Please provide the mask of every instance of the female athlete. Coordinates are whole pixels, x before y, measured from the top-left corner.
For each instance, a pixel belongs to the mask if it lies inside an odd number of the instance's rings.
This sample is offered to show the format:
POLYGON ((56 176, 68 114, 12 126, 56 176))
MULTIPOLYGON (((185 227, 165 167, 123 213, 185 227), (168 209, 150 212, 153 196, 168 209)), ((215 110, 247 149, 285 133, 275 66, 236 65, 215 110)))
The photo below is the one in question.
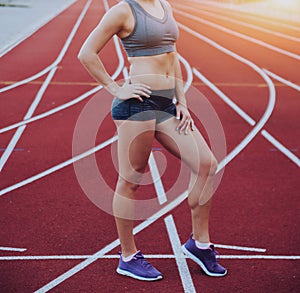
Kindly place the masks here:
POLYGON ((102 85, 114 97, 111 114, 118 131, 118 148, 119 176, 115 192, 113 206, 116 225, 121 246, 121 253, 117 273, 141 280, 152 281, 162 279, 162 274, 150 264, 136 247, 133 233, 134 215, 133 208, 129 202, 135 199, 135 194, 148 161, 154 139, 158 140, 168 151, 186 163, 191 170, 191 177, 189 187, 188 203, 191 209, 192 232, 190 237, 182 247, 184 253, 198 264, 208 276, 223 276, 228 272, 217 262, 214 247, 210 242, 209 229, 209 217, 212 193, 212 183, 217 167, 217 161, 200 133, 196 127, 187 107, 187 101, 184 94, 181 70, 175 46, 178 36, 178 27, 173 17, 170 4, 165 0, 123 0, 109 9, 96 27, 87 38, 78 55, 80 61, 94 79, 102 85), (99 57, 99 52, 115 34, 119 37, 128 57, 130 67, 129 80, 120 85, 111 78, 99 57))

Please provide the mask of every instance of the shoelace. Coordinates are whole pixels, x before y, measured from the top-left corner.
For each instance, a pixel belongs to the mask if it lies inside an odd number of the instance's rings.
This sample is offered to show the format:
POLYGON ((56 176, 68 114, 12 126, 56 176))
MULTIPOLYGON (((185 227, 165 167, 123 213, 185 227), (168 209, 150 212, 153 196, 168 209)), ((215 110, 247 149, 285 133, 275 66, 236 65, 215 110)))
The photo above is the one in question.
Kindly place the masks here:
POLYGON ((141 261, 140 262, 141 264, 143 264, 141 265, 147 269, 151 269, 152 267, 152 265, 143 257, 145 256, 139 255, 135 255, 134 258, 141 261))
POLYGON ((218 266, 218 262, 219 262, 217 258, 217 254, 218 255, 220 254, 213 248, 215 247, 211 248, 210 255, 212 255, 212 257, 214 257, 216 261, 217 262, 213 264, 213 267, 217 267, 218 266))

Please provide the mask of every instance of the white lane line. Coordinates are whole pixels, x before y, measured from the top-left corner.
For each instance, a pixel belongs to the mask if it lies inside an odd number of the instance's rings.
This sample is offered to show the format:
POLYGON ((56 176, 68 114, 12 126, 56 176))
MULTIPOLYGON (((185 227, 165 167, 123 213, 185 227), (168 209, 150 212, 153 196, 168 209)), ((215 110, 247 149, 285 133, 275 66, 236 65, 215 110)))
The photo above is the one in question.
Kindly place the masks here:
POLYGON ((174 9, 175 12, 184 16, 188 18, 205 24, 227 33, 256 44, 269 49, 276 52, 292 58, 298 60, 300 60, 300 55, 295 54, 286 50, 276 47, 265 42, 246 35, 242 34, 213 23, 209 21, 204 20, 200 18, 187 13, 181 11, 177 9, 174 9))
POLYGON ((0 251, 4 251, 19 252, 23 252, 27 250, 26 248, 22 248, 6 247, 0 247, 0 251))
MULTIPOLYGON (((57 69, 57 67, 53 67, 55 68, 52 68, 47 77, 43 83, 36 96, 33 102, 27 112, 24 118, 25 119, 29 119, 32 115, 33 114, 42 98, 42 97, 50 83, 57 69)), ((26 127, 25 125, 19 127, 13 136, 0 159, 0 172, 1 172, 5 164, 13 151, 13 150, 21 137, 26 127)))
MULTIPOLYGON (((218 166, 219 170, 221 169, 238 154, 239 154, 262 129, 271 115, 275 105, 276 96, 275 91, 274 85, 266 73, 256 65, 235 53, 227 49, 208 38, 202 35, 179 23, 178 24, 181 28, 186 31, 228 55, 251 67, 253 69, 265 80, 268 85, 270 93, 269 98, 269 102, 266 110, 264 114, 256 125, 248 135, 244 139, 226 158, 222 160, 218 166)), ((227 103, 231 107, 243 118, 252 126, 254 126, 256 122, 247 114, 242 110, 227 97, 212 83, 205 77, 196 69, 194 67, 193 71, 195 75, 205 83, 227 103)), ((268 133, 268 132, 264 131, 260 133, 293 162, 299 167, 299 159, 291 152, 274 138, 268 133)))
MULTIPOLYGON (((220 162, 218 166, 218 170, 224 168, 226 164, 238 155, 255 137, 261 130, 264 126, 268 120, 271 115, 275 105, 275 95, 274 86, 269 89, 271 89, 267 108, 265 112, 259 121, 252 129, 242 141, 220 162)), ((207 82, 208 81, 198 70, 194 69, 193 70, 195 74, 195 75, 201 79, 204 78, 203 81, 207 82)))
MULTIPOLYGON (((41 288, 34 292, 42 293, 43 292, 47 292, 74 275, 104 255, 109 252, 120 244, 119 239, 115 240, 85 260, 64 273, 41 288)), ((170 211, 177 206, 187 198, 187 192, 184 192, 171 202, 163 207, 163 208, 134 228, 134 234, 136 234, 143 230, 152 224, 164 215, 170 211)))
POLYGON ((265 130, 263 130, 262 132, 261 130, 261 135, 273 145, 281 152, 286 156, 299 167, 300 167, 300 159, 295 155, 281 143, 273 137, 270 133, 265 130))
POLYGON ((245 120, 252 126, 254 126, 256 123, 254 119, 252 118, 243 110, 236 104, 218 88, 202 74, 197 70, 198 69, 193 68, 193 71, 196 76, 205 84, 211 89, 230 107, 236 112, 245 120))
POLYGON ((269 76, 278 81, 298 91, 300 91, 300 86, 287 80, 280 76, 266 69, 263 69, 269 76))
POLYGON ((36 121, 47 117, 56 113, 72 106, 82 101, 91 95, 94 94, 103 88, 102 86, 98 86, 94 88, 85 93, 71 101, 54 108, 46 112, 40 114, 29 119, 24 120, 2 128, 0 130, 0 134, 1 134, 19 127, 25 125, 29 124, 36 121))
MULTIPOLYGON (((183 254, 181 251, 181 245, 175 224, 171 214, 164 219, 169 236, 172 248, 175 255, 176 262, 184 291, 185 292, 196 292, 193 283, 186 261, 182 256, 183 254)), ((158 200, 160 204, 167 202, 167 198, 159 173, 155 159, 152 152, 151 152, 149 160, 149 165, 154 184, 157 194, 158 200)))
MULTIPOLYGON (((160 204, 164 204, 167 200, 166 194, 165 191, 158 168, 154 157, 153 152, 151 152, 150 155, 149 160, 148 162, 153 181, 155 189, 157 194, 158 200, 160 204)), ((193 81, 193 73, 190 65, 184 57, 178 53, 178 58, 185 68, 187 75, 187 80, 184 85, 184 92, 186 93, 190 87, 193 81)), ((127 77, 128 79, 128 72, 126 69, 123 73, 126 79, 127 77)))
POLYGON ((242 260, 251 259, 249 260, 253 259, 272 260, 299 260, 300 258, 300 256, 293 256, 275 255, 223 255, 218 257, 221 259, 244 259, 242 260))
MULTIPOLYGON (((78 260, 87 259, 92 257, 92 255, 49 255, 45 256, 8 256, 0 257, 0 261, 16 261, 45 260, 78 260)), ((300 256, 298 255, 293 256, 289 255, 227 255, 223 254, 219 256, 217 254, 217 258, 222 259, 255 259, 276 260, 300 260, 300 256)), ((170 254, 145 254, 144 257, 148 259, 175 259, 177 256, 170 254)), ((121 257, 118 255, 104 255, 96 257, 96 259, 118 259, 121 257)), ((182 255, 182 258, 189 259, 186 255, 182 255)))
POLYGON ((266 252, 266 249, 264 248, 259 248, 247 247, 232 245, 226 245, 218 244, 214 244, 215 247, 218 248, 233 250, 247 251, 252 252, 266 252))
POLYGON ((184 92, 186 93, 188 89, 189 89, 192 84, 193 80, 193 73, 190 65, 184 57, 178 53, 178 57, 180 61, 184 66, 186 70, 187 76, 187 80, 184 86, 184 92))
POLYGON ((161 205, 167 202, 167 199, 164 187, 162 183, 157 165, 154 157, 153 152, 151 152, 150 155, 148 162, 151 174, 156 192, 158 199, 159 204, 161 204, 161 205))
POLYGON ((277 36, 278 37, 297 42, 300 42, 300 38, 299 38, 274 31, 255 25, 247 23, 248 22, 241 21, 231 18, 225 16, 221 16, 221 15, 216 13, 205 11, 184 5, 179 4, 171 5, 183 9, 188 9, 192 11, 193 13, 197 12, 201 14, 211 16, 233 23, 259 31, 273 35, 277 36))
MULTIPOLYGON (((166 226, 169 236, 172 248, 175 255, 176 262, 184 291, 185 292, 196 292, 185 258, 182 257, 183 253, 181 251, 181 245, 175 224, 171 215, 165 218, 165 222, 166 226)), ((165 191, 159 172, 153 153, 151 151, 148 162, 151 174, 159 202, 161 205, 167 202, 167 197, 165 191)), ((179 54, 179 59, 183 64, 187 72, 187 81, 184 86, 184 92, 186 92, 189 88, 192 83, 193 77, 192 71, 190 66, 188 62, 179 54)))
MULTIPOLYGON (((263 127, 266 123, 272 113, 275 105, 275 101, 276 97, 274 84, 272 82, 265 72, 256 65, 235 53, 227 49, 208 38, 200 34, 181 24, 178 24, 182 29, 188 32, 198 38, 206 42, 217 49, 247 65, 254 69, 257 73, 263 77, 268 85, 270 92, 269 98, 269 102, 266 110, 264 114, 260 120, 252 130, 242 142, 219 164, 219 168, 223 168, 228 162, 226 160, 230 161, 248 144, 263 127)), ((227 97, 212 83, 205 77, 196 69, 194 67, 193 71, 196 76, 205 83, 227 103, 231 107, 243 118, 252 126, 255 124, 255 121, 235 104, 227 97)), ((263 136, 268 137, 267 139, 284 154, 296 164, 299 165, 299 159, 286 148, 282 147, 275 139, 271 140, 269 136, 264 131, 263 136)))
POLYGON ((0 89, 0 93, 7 91, 34 80, 42 76, 47 73, 59 64, 63 58, 68 48, 78 29, 80 24, 88 9, 92 1, 93 0, 88 0, 86 4, 76 22, 62 49, 60 53, 54 62, 43 70, 32 76, 15 83, 6 87, 4 87, 0 89))
POLYGON ((44 171, 24 180, 8 187, 1 190, 0 191, 0 196, 1 196, 14 190, 24 186, 35 181, 44 177, 61 169, 74 163, 75 162, 80 160, 102 149, 116 141, 119 137, 115 136, 87 151, 70 159, 52 167, 44 171))
POLYGON ((170 242, 172 246, 173 252, 175 256, 176 262, 182 282, 183 288, 184 288, 184 292, 193 293, 191 292, 196 292, 190 272, 187 263, 186 258, 185 258, 181 249, 181 244, 175 224, 172 215, 168 215, 164 220, 167 227, 168 234, 170 239, 170 242))
MULTIPOLYGON (((56 113, 72 106, 82 101, 91 95, 104 88, 100 85, 87 92, 73 100, 60 106, 54 108, 50 110, 33 117, 13 124, 0 129, 0 134, 14 129, 19 127, 36 121, 47 117, 56 113)), ((119 76, 125 63, 122 54, 120 46, 117 37, 114 36, 114 42, 119 60, 118 66, 115 72, 113 73, 112 78, 114 80, 119 76)), ((179 54, 178 55, 180 60, 184 65, 187 69, 187 80, 184 86, 184 90, 186 91, 188 87, 192 84, 193 79, 193 75, 190 67, 185 59, 179 54)))
MULTIPOLYGON (((25 259, 23 260, 30 259, 70 259, 83 258, 87 258, 91 256, 91 255, 72 256, 72 255, 54 255, 50 256, 16 256, 0 257, 0 260, 22 260, 23 257, 25 259)), ((215 248, 220 248, 234 250, 248 251, 255 252, 266 252, 266 249, 239 246, 227 245, 215 244, 215 248)), ((0 251, 21 252, 28 250, 25 248, 5 247, 0 247, 0 251)), ((112 256, 104 256, 100 258, 109 258, 112 256)))
MULTIPOLYGON (((194 72, 197 77, 201 80, 213 91, 226 103, 235 111, 246 121, 252 126, 253 126, 257 123, 238 106, 231 100, 219 89, 202 74, 197 70, 193 69, 194 72)), ((299 160, 296 155, 295 155, 284 146, 270 134, 265 130, 261 130, 261 135, 264 137, 280 151, 285 155, 293 162, 297 165, 299 166, 299 160)))
MULTIPOLYGON (((159 204, 161 205, 167 202, 167 199, 163 184, 162 183, 157 165, 152 151, 151 150, 150 155, 148 161, 148 163, 152 178, 153 182, 156 192, 159 204)), ((128 81, 129 77, 128 71, 126 67, 123 68, 123 69, 123 75, 126 81, 127 79, 128 81)))
MULTIPOLYGON (((0 129, 0 134, 16 128, 23 125, 27 125, 28 124, 47 117, 56 113, 72 106, 82 101, 91 95, 94 94, 103 88, 103 86, 99 85, 71 101, 59 106, 52 109, 46 112, 40 114, 31 118, 11 125, 0 129)), ((112 75, 112 79, 115 80, 120 74, 124 65, 124 60, 118 40, 116 36, 115 35, 113 39, 118 57, 119 63, 117 68, 113 74, 112 75)))

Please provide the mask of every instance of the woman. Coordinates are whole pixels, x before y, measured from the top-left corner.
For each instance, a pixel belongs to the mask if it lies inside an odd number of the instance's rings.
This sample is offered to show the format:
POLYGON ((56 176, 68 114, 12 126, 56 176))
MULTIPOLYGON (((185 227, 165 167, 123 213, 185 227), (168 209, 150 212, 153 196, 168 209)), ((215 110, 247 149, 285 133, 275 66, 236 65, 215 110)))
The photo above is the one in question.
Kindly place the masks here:
POLYGON ((133 225, 132 206, 127 203, 125 208, 124 202, 134 199, 142 175, 147 165, 154 138, 158 140, 166 149, 186 163, 191 168, 191 181, 189 187, 188 203, 191 209, 192 224, 193 230, 190 238, 182 247, 184 252, 192 259, 199 264, 206 274, 213 276, 224 276, 228 271, 216 262, 214 246, 210 243, 209 230, 209 216, 212 192, 212 180, 217 168, 217 162, 202 136, 195 126, 187 107, 187 102, 184 94, 181 70, 176 51, 175 44, 178 37, 178 29, 168 2, 164 0, 125 0, 120 2, 107 11, 103 18, 84 43, 79 53, 78 58, 94 79, 104 86, 106 90, 115 97, 112 106, 112 115, 118 131, 118 146, 119 176, 115 192, 113 207, 116 225, 121 245, 121 254, 117 273, 141 280, 154 281, 162 278, 162 274, 146 261, 141 252, 136 249, 133 233, 133 225), (127 54, 130 65, 130 80, 120 86, 109 76, 98 55, 101 50, 105 45, 115 34, 119 37, 127 54), (176 97, 176 106, 172 100, 176 97))

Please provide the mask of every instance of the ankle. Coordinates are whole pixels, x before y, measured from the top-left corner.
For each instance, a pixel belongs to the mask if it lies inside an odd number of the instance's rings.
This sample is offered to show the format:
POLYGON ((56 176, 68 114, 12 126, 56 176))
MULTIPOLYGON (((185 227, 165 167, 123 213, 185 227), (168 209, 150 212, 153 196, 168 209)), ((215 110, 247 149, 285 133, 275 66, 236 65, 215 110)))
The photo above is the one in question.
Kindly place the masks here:
POLYGON ((208 233, 199 234, 195 233, 192 233, 192 238, 196 241, 200 242, 201 243, 211 243, 210 241, 210 237, 208 233))
POLYGON ((128 251, 124 252, 122 251, 121 255, 123 260, 126 261, 127 261, 131 260, 134 255, 139 251, 137 250, 131 250, 133 251, 128 251))
POLYGON ((195 240, 195 243, 196 247, 203 250, 208 249, 210 248, 211 244, 210 242, 202 242, 195 240))

